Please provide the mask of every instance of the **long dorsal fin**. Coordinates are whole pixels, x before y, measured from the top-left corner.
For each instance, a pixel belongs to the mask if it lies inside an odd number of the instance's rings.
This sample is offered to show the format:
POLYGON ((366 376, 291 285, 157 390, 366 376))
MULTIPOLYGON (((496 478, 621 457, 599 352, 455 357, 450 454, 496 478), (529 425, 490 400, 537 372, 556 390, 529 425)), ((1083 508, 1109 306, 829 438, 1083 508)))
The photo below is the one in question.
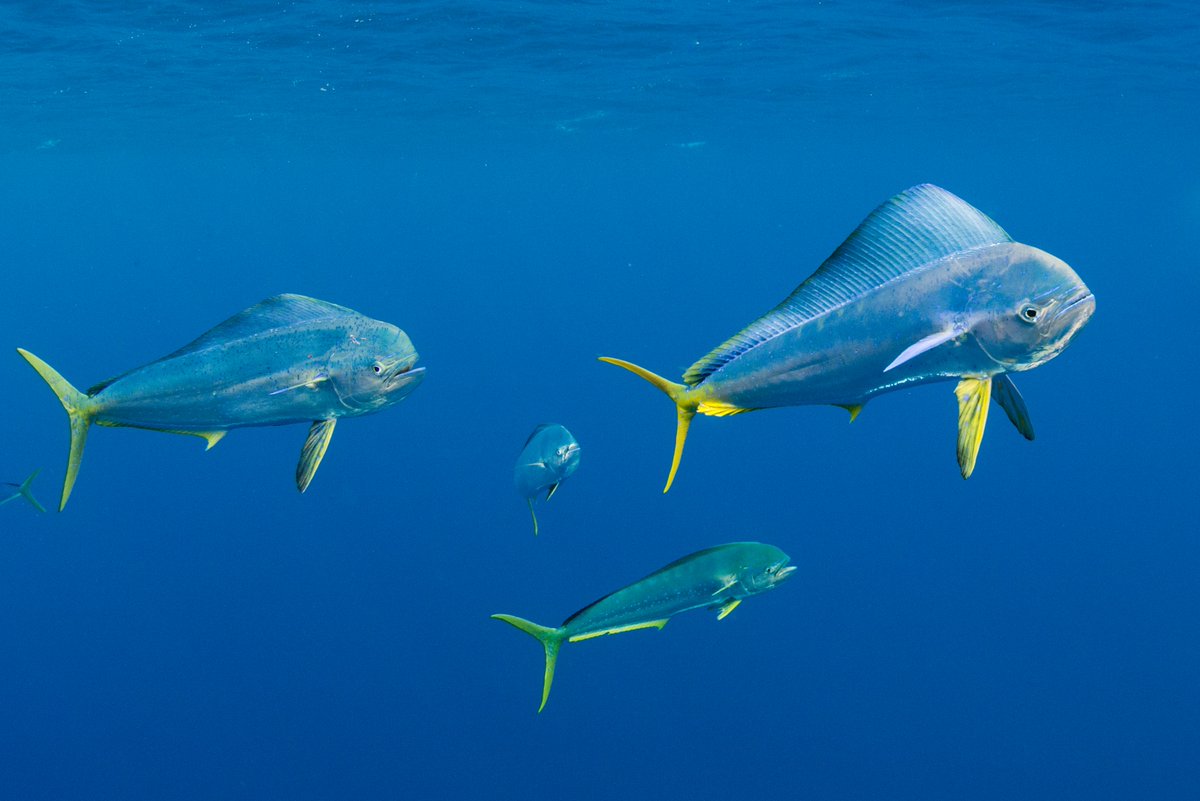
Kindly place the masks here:
MULTIPOLYGON (((159 360, 172 359, 233 341, 301 322, 307 322, 358 314, 352 310, 339 305, 297 294, 281 294, 264 300, 238 313, 210 329, 191 342, 159 360)), ((87 396, 94 396, 114 382, 129 373, 123 373, 87 389, 87 396)))
POLYGON ((958 197, 932 184, 922 184, 901 192, 876 208, 814 273, 797 287, 784 301, 695 363, 683 376, 688 386, 695 386, 741 354, 791 328, 849 302, 890 281, 940 259, 959 252, 1013 241, 994 221, 958 197))

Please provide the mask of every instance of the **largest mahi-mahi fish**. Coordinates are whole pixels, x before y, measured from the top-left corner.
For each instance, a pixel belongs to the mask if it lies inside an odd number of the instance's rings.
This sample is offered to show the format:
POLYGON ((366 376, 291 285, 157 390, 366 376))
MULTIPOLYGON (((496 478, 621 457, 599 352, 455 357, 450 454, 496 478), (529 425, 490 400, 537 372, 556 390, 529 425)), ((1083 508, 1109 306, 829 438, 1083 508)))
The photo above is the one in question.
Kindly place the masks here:
POLYGON ((676 384, 627 361, 601 357, 642 377, 670 396, 677 406, 676 447, 664 493, 674 481, 691 419, 697 413, 722 417, 769 407, 830 403, 850 410, 852 420, 872 396, 911 385, 956 378, 959 407, 958 460, 964 479, 973 471, 991 400, 995 400, 1026 439, 1034 436, 1025 405, 1008 374, 1035 368, 1059 354, 1089 319, 1096 305, 1092 294, 1069 265, 1042 250, 1015 242, 991 219, 948 191, 926 183, 897 194, 873 211, 829 258, 784 301, 695 363, 676 384))
POLYGON ((174 353, 80 392, 46 363, 25 349, 17 350, 51 386, 69 415, 71 431, 70 455, 59 508, 65 508, 77 476, 89 425, 142 428, 203 437, 211 449, 231 428, 312 422, 296 472, 296 484, 302 493, 309 485, 325 453, 338 418, 373 413, 406 397, 421 381, 425 369, 414 367, 419 357, 406 333, 392 324, 375 320, 339 305, 299 295, 285 294, 264 300, 221 323, 174 353))

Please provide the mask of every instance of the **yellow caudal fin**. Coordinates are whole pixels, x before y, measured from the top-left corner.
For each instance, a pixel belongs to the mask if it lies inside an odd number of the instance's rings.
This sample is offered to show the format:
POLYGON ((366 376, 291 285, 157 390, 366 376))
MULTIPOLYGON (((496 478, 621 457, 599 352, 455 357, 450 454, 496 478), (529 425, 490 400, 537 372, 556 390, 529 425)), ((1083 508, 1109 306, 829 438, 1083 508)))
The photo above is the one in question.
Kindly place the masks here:
POLYGON ((676 405, 677 413, 677 424, 674 454, 668 478, 663 491, 665 493, 670 489, 679 466, 691 421, 699 406, 698 401, 690 395, 689 388, 685 385, 669 381, 639 366, 623 360, 607 357, 598 357, 601 361, 621 367, 644 379, 669 396, 676 405))
POLYGON ((77 390, 49 365, 33 354, 18 347, 18 352, 39 374, 55 393, 68 415, 70 426, 70 448, 67 468, 60 502, 59 511, 64 510, 74 485, 82 458, 88 430, 92 422, 93 402, 85 395, 77 390))
POLYGON ((542 626, 518 617, 504 614, 493 614, 491 618, 503 621, 532 636, 543 644, 545 652, 545 668, 542 700, 538 710, 539 714, 545 707, 552 684, 558 653, 565 636, 562 629, 555 629, 542 626))
POLYGON ((991 393, 992 378, 985 378, 963 377, 955 388, 959 406, 957 452, 958 460, 963 478, 969 478, 974 469, 980 444, 985 430, 991 393))

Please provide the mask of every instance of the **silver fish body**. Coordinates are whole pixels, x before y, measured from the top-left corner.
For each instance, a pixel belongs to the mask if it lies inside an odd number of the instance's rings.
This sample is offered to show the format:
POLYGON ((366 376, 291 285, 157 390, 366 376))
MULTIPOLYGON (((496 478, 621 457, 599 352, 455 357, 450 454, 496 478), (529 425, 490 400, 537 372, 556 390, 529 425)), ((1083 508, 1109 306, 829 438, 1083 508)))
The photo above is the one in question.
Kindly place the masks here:
POLYGON ((908 189, 876 208, 824 264, 781 303, 695 363, 678 384, 624 360, 601 357, 642 377, 672 398, 677 408, 676 447, 666 489, 674 480, 691 419, 697 413, 719 417, 781 406, 828 404, 846 407, 854 418, 871 397, 906 386, 955 379, 959 405, 959 465, 965 479, 973 470, 990 399, 995 400, 1021 432, 1032 440, 1033 430, 1025 405, 1008 374, 1035 368, 1060 354, 1091 317, 1096 304, 1090 290, 1070 267, 1049 253, 1014 241, 989 218, 949 192, 928 184, 908 189))
POLYGON ((297 487, 304 492, 323 458, 338 419, 372 413, 404 399, 421 381, 424 369, 415 367, 418 356, 407 334, 392 324, 372 319, 338 305, 298 295, 279 295, 246 309, 175 352, 90 388, 85 394, 78 391, 42 360, 25 350, 17 349, 57 393, 71 421, 72 443, 60 509, 65 507, 75 480, 90 424, 141 428, 204 437, 210 448, 233 428, 309 422, 312 426, 297 469, 297 487))
POLYGON ((560 424, 539 424, 530 435, 517 459, 514 469, 514 484, 518 493, 527 501, 533 521, 534 535, 538 534, 539 527, 534 505, 535 498, 542 490, 546 490, 546 501, 553 496, 562 482, 578 469, 581 457, 580 445, 570 431, 560 424))

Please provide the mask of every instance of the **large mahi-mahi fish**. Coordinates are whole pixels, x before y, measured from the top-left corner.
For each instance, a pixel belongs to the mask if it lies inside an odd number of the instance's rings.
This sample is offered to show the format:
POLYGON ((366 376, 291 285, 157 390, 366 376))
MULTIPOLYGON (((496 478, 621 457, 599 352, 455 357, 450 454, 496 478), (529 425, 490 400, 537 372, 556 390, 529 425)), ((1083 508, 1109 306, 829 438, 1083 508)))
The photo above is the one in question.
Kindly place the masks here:
POLYGON ((22 348, 17 350, 51 386, 69 415, 71 431, 70 453, 59 509, 65 508, 77 476, 89 425, 141 428, 203 437, 211 449, 231 428, 312 422, 296 472, 297 487, 302 493, 309 485, 325 453, 338 418, 368 414, 400 401, 420 383, 425 369, 414 367, 419 357, 406 333, 396 326, 366 317, 339 305, 299 295, 285 294, 264 300, 221 323, 178 351, 90 388, 86 393, 79 392, 43 360, 22 348))
POLYGON ((694 364, 683 376, 684 384, 674 383, 627 361, 601 357, 642 377, 670 396, 677 406, 676 448, 664 493, 674 481, 691 419, 697 413, 721 417, 769 407, 827 404, 845 407, 854 419, 870 397, 915 384, 958 379, 958 461, 964 479, 973 471, 991 400, 995 400, 1026 439, 1034 438, 1025 404, 1008 374, 1035 368, 1059 354, 1094 313, 1093 294, 1069 265, 1042 250, 1015 242, 991 219, 948 191, 926 183, 901 192, 874 210, 827 260, 784 301, 694 364))

